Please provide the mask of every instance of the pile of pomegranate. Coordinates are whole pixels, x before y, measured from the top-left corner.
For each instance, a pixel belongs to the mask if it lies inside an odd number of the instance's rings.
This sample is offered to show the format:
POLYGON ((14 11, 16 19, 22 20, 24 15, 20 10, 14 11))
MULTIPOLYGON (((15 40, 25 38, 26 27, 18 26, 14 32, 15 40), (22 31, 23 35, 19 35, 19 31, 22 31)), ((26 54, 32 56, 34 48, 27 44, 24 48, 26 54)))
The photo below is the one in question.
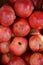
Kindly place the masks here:
POLYGON ((1 6, 0 9, 0 63, 3 65, 43 65, 43 0, 8 0, 8 3, 1 6))

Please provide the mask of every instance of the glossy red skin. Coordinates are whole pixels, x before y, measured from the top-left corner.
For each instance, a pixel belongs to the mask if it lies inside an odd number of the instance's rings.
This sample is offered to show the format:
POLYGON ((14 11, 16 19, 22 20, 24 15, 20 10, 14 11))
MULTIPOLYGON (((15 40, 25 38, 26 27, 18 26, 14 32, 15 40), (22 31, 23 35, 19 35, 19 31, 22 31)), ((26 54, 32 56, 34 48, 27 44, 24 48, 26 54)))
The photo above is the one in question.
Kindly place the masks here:
POLYGON ((14 24, 12 29, 15 36, 24 36, 28 35, 30 31, 30 27, 26 19, 20 18, 21 19, 17 19, 14 24))
POLYGON ((10 44, 9 48, 12 54, 19 56, 20 56, 27 50, 28 42, 25 38, 19 37, 15 37, 11 44, 10 44), (19 43, 20 43, 20 44, 19 45, 19 43))
POLYGON ((14 21, 16 17, 15 14, 14 10, 12 9, 13 8, 8 5, 5 5, 1 7, 0 12, 0 20, 2 25, 5 26, 11 26, 9 25, 13 24, 14 21))
POLYGON ((40 51, 38 52, 43 52, 43 42, 39 36, 37 35, 33 35, 35 36, 30 37, 29 42, 29 46, 32 51, 36 52, 40 51))
POLYGON ((13 57, 15 58, 12 58, 8 64, 9 65, 26 65, 26 64, 22 58, 18 57, 13 57))
POLYGON ((17 15, 21 17, 25 18, 31 15, 32 11, 33 11, 34 7, 31 1, 29 0, 18 0, 20 1, 16 1, 14 5, 14 9, 17 15))
POLYGON ((40 53, 34 53, 30 58, 30 65, 43 65, 43 55, 40 53))
POLYGON ((2 54, 7 53, 9 52, 9 43, 7 42, 3 42, 1 43, 0 44, 0 49, 1 53, 4 53, 2 54))
POLYGON ((30 15, 29 22, 32 28, 37 29, 42 29, 43 27, 43 12, 37 11, 38 12, 34 12, 31 16, 30 15))
POLYGON ((29 63, 30 59, 31 54, 32 56, 32 52, 27 52, 27 53, 23 55, 23 59, 26 61, 27 65, 30 65, 30 61, 29 63))
POLYGON ((12 34, 10 28, 8 27, 0 26, 0 42, 6 42, 10 40, 12 34))
POLYGON ((3 54, 2 57, 1 61, 3 65, 4 64, 5 65, 6 64, 10 61, 10 57, 6 54, 3 54))
POLYGON ((42 0, 32 0, 33 3, 36 8, 40 8, 41 6, 42 0))

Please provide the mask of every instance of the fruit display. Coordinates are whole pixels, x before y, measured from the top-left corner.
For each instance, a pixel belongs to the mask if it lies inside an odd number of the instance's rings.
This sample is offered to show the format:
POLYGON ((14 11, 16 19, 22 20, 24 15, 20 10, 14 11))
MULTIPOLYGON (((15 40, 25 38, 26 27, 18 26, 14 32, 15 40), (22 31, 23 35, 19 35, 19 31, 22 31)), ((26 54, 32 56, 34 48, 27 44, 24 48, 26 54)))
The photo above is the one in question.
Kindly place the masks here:
POLYGON ((43 65, 43 0, 0 0, 0 65, 43 65))

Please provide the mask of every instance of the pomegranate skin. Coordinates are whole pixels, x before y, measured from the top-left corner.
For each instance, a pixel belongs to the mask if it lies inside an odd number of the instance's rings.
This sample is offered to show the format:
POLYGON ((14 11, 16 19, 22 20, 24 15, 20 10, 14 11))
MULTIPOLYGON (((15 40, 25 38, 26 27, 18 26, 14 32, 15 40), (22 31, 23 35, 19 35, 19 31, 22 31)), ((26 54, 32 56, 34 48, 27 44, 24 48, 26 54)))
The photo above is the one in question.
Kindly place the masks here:
POLYGON ((35 12, 30 16, 29 21, 31 27, 35 29, 42 29, 43 27, 43 12, 38 11, 36 12, 35 12))
POLYGON ((13 8, 8 5, 5 5, 1 7, 0 12, 0 20, 2 25, 5 26, 11 26, 9 25, 13 24, 14 21, 16 17, 15 14, 14 10, 12 9, 13 8))
POLYGON ((14 5, 16 1, 22 1, 20 0, 9 0, 9 3, 12 5, 14 5))
POLYGON ((14 56, 16 57, 12 58, 8 64, 9 65, 26 65, 26 64, 22 58, 14 56))
POLYGON ((9 52, 9 42, 4 42, 0 43, 0 49, 1 53, 3 53, 4 54, 9 52))
POLYGON ((14 24, 12 30, 15 36, 24 36, 28 35, 30 31, 30 27, 26 19, 20 18, 21 19, 17 19, 14 24))
POLYGON ((4 64, 5 65, 6 64, 10 61, 10 57, 7 56, 7 54, 3 54, 2 57, 1 61, 3 65, 4 64))
POLYGON ((9 0, 10 3, 13 4, 18 0, 9 0))
POLYGON ((1 60, 2 64, 6 65, 7 64, 8 64, 11 59, 11 58, 15 57, 10 53, 4 53, 6 54, 2 54, 2 56, 1 60))
POLYGON ((23 56, 23 58, 27 64, 28 65, 30 65, 30 61, 29 63, 30 59, 30 58, 33 53, 29 51, 30 52, 25 53, 23 56))
POLYGON ((9 48, 11 53, 15 55, 20 56, 27 50, 28 42, 25 38, 19 37, 15 37, 11 44, 10 44, 9 48))
POLYGON ((43 4, 42 6, 42 11, 43 9, 43 4))
POLYGON ((34 53, 30 58, 30 65, 43 65, 43 55, 40 53, 34 53))
POLYGON ((17 15, 21 17, 25 18, 31 15, 31 14, 34 9, 34 7, 31 1, 29 0, 18 0, 20 1, 16 1, 14 5, 14 9, 17 15))
POLYGON ((0 42, 6 42, 10 40, 12 33, 9 27, 0 26, 0 42))
POLYGON ((41 8, 42 0, 32 0, 33 3, 35 7, 36 8, 40 9, 41 8))
POLYGON ((42 37, 37 36, 39 35, 35 35, 31 37, 30 36, 29 42, 29 46, 32 51, 37 52, 43 52, 43 42, 41 38, 42 37))

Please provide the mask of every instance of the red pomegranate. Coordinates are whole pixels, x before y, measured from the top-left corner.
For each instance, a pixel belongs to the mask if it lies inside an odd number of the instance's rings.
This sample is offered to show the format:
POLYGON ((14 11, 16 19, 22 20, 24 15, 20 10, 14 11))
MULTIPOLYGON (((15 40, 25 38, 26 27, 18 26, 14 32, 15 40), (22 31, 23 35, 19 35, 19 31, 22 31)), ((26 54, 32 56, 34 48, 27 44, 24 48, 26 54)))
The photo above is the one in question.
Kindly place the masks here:
POLYGON ((24 36, 28 35, 30 31, 30 27, 26 19, 20 18, 16 20, 14 24, 12 29, 15 36, 24 36))
POLYGON ((31 0, 18 0, 20 1, 16 1, 14 5, 14 9, 17 15, 21 17, 25 18, 31 15, 31 14, 34 9, 34 7, 31 0))
POLYGON ((37 29, 42 29, 43 27, 43 12, 37 11, 35 12, 30 16, 29 21, 30 24, 32 28, 37 29))
POLYGON ((22 58, 18 57, 17 58, 16 56, 12 58, 7 65, 26 65, 26 64, 22 58))
POLYGON ((0 43, 0 49, 1 53, 3 53, 4 54, 9 52, 9 42, 4 42, 0 43))
POLYGON ((30 58, 30 65, 43 65, 43 55, 40 53, 34 53, 30 58))
POLYGON ((11 6, 7 5, 3 5, 0 10, 0 20, 2 25, 5 26, 9 26, 14 22, 15 18, 16 18, 15 13, 11 6))
POLYGON ((15 37, 13 41, 11 43, 9 47, 11 53, 15 55, 20 56, 27 50, 28 42, 25 38, 21 37, 15 37))
POLYGON ((12 33, 9 27, 0 26, 0 42, 5 42, 9 41, 12 35, 12 33))

